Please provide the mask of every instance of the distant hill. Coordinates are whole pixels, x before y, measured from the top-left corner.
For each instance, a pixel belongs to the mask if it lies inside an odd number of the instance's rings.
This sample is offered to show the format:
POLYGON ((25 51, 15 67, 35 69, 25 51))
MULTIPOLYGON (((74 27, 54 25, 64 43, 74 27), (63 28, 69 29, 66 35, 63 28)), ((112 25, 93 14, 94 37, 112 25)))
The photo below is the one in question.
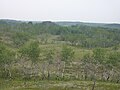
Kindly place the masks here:
POLYGON ((0 23, 4 23, 13 24, 21 23, 25 22, 26 23, 30 22, 35 23, 42 23, 44 25, 51 26, 52 25, 53 26, 54 25, 67 26, 82 25, 95 27, 102 27, 107 28, 120 29, 120 24, 115 23, 111 24, 113 23, 108 24, 102 23, 92 23, 82 22, 78 22, 64 21, 58 22, 44 21, 24 21, 12 20, 6 19, 2 19, 1 18, 0 23))
POLYGON ((48 26, 54 26, 59 25, 55 23, 50 21, 45 21, 40 24, 48 26))
POLYGON ((15 20, 5 19, 0 19, 0 22, 13 23, 21 23, 22 21, 15 20))
POLYGON ((119 28, 120 30, 120 24, 106 24, 105 27, 117 28, 119 28))
POLYGON ((54 22, 57 24, 63 26, 69 26, 76 25, 80 25, 84 23, 80 22, 54 22))
POLYGON ((66 26, 79 25, 83 25, 95 27, 100 27, 109 28, 113 28, 120 29, 120 24, 112 24, 98 23, 91 23, 77 22, 54 22, 57 24, 62 26, 66 26))

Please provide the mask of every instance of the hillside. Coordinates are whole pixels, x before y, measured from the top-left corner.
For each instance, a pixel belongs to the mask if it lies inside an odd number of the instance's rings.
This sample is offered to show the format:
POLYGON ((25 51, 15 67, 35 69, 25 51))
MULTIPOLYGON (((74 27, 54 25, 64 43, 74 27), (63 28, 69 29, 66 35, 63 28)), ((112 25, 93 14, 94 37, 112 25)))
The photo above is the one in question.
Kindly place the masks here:
POLYGON ((43 88, 46 90, 51 89, 56 85, 55 90, 60 86, 60 90, 64 87, 63 90, 66 90, 65 87, 69 89, 73 88, 73 90, 80 90, 78 89, 86 90, 86 88, 89 90, 94 87, 98 90, 119 90, 120 84, 119 86, 120 80, 120 31, 119 24, 101 24, 93 23, 71 22, 55 22, 47 21, 41 22, 27 21, 5 20, 0 20, 0 66, 1 64, 0 71, 0 85, 0 90, 8 90, 14 88, 20 90, 24 90, 22 89, 29 90, 31 87, 34 90, 38 90, 43 88), (46 89, 46 87, 42 87, 42 85, 46 86, 49 82, 49 87, 46 89))

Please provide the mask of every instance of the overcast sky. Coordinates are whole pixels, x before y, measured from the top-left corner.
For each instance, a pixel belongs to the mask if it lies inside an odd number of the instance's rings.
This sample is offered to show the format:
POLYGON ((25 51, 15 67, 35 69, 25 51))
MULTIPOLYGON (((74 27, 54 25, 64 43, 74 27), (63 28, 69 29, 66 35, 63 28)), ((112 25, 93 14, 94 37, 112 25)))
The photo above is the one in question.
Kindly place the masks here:
POLYGON ((0 19, 12 19, 21 20, 38 21, 46 20, 55 21, 76 21, 93 22, 106 22, 111 23, 109 22, 116 23, 120 23, 120 0, 0 0, 0 19))

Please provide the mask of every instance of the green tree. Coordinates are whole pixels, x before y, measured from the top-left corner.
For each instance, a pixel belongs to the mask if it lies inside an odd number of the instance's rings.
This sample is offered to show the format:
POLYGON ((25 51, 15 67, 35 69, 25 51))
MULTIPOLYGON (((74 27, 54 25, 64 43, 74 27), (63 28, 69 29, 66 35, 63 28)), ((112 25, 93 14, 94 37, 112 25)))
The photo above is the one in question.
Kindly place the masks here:
MULTIPOLYGON (((31 75, 34 76, 38 75, 38 72, 34 70, 38 70, 38 64, 40 52, 39 43, 37 41, 33 41, 29 43, 28 43, 24 46, 22 48, 21 47, 19 51, 23 60, 23 58, 31 61, 32 61, 31 67, 32 69, 31 73, 29 72, 27 74, 27 71, 29 71, 29 70, 28 68, 27 70, 25 73, 24 71, 25 78, 26 76, 27 78, 31 76, 28 74, 33 74, 31 75), (34 67, 34 68, 33 69, 33 67, 34 67)), ((22 67, 25 68, 26 68, 26 66, 22 67)))
MULTIPOLYGON (((93 58, 91 54, 89 53, 88 53, 84 55, 82 59, 82 67, 84 72, 84 76, 85 80, 88 79, 88 75, 90 75, 92 74, 88 72, 93 69, 90 68, 93 68, 93 58)), ((93 72, 92 70, 91 72, 93 72)))
POLYGON ((65 46, 63 46, 61 53, 61 61, 65 62, 64 63, 62 75, 63 78, 64 76, 64 75, 66 64, 71 64, 71 60, 72 61, 74 57, 74 53, 75 53, 72 48, 65 46))
POLYGON ((112 73, 115 75, 113 76, 118 75, 115 77, 117 81, 116 80, 117 84, 120 80, 120 68, 119 70, 120 66, 120 52, 118 51, 112 51, 111 53, 110 51, 109 58, 106 63, 108 67, 108 69, 109 67, 111 71, 112 70, 116 73, 112 73))
POLYGON ((95 48, 93 51, 93 56, 96 64, 97 63, 102 64, 106 62, 106 54, 107 54, 105 49, 101 48, 95 48))
POLYGON ((48 68, 47 72, 48 70, 48 75, 47 76, 49 80, 50 78, 50 66, 53 62, 54 56, 54 52, 51 48, 50 50, 46 50, 45 54, 46 58, 46 59, 48 63, 47 70, 48 68))
POLYGON ((28 43, 20 49, 21 56, 26 57, 29 59, 34 63, 35 63, 39 60, 39 56, 40 52, 39 43, 36 41, 31 41, 33 42, 28 43))
POLYGON ((13 42, 15 46, 15 47, 19 47, 25 44, 30 38, 29 34, 28 34, 24 32, 18 32, 20 33, 16 32, 18 33, 14 33, 12 37, 13 42))
MULTIPOLYGON (((0 43, 0 65, 4 67, 5 74, 9 73, 8 74, 7 77, 9 74, 9 77, 13 77, 12 76, 10 69, 10 64, 13 63, 11 62, 15 60, 15 52, 11 49, 4 45, 5 44, 0 43)), ((2 75, 5 76, 7 75, 2 75)))

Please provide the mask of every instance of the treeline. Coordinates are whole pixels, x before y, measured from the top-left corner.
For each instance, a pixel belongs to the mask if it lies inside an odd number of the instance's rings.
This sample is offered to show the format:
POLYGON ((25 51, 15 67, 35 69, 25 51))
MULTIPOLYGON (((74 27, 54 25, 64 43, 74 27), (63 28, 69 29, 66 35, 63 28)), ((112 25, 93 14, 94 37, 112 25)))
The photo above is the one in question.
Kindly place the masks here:
POLYGON ((62 34, 60 39, 64 41, 66 41, 70 44, 74 46, 80 46, 88 48, 103 47, 103 48, 115 46, 119 45, 120 41, 120 37, 119 33, 120 35, 120 30, 114 29, 114 30, 106 28, 97 27, 81 26, 72 26, 71 31, 71 33, 67 34, 62 34))
POLYGON ((101 47, 105 48, 107 47, 118 46, 120 43, 120 29, 113 29, 109 28, 95 27, 81 25, 69 26, 60 26, 55 23, 47 21, 46 22, 36 23, 29 22, 9 23, 4 21, 0 21, 0 29, 1 33, 8 33, 12 38, 21 39, 19 40, 15 40, 14 39, 15 43, 22 41, 27 40, 27 37, 30 38, 29 36, 39 36, 44 34, 59 35, 59 38, 56 40, 64 41, 68 44, 75 46, 79 46, 88 48, 101 47), (24 38, 19 38, 22 37, 24 38))

